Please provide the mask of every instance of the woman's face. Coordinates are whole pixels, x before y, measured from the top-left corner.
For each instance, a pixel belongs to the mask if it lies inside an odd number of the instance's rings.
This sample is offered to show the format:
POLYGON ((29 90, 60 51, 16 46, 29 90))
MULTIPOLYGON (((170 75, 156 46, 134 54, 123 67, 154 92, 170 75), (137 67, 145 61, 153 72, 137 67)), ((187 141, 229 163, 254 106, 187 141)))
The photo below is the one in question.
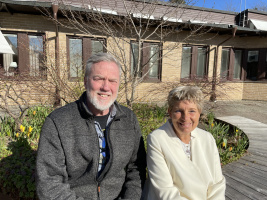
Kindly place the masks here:
POLYGON ((199 122, 200 114, 196 104, 187 100, 183 101, 177 101, 171 109, 169 107, 168 112, 170 117, 173 124, 174 129, 177 135, 183 135, 190 134, 197 126, 199 122))

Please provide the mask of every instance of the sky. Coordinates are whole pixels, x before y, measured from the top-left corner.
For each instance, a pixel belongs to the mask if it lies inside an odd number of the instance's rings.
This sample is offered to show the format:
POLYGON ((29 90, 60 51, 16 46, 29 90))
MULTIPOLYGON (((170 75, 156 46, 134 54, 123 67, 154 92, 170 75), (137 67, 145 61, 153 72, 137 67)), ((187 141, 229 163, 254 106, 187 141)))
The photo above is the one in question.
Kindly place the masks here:
MULTIPOLYGON (((253 0, 193 0, 192 2, 194 5, 195 6, 207 8, 211 8, 221 10, 231 11, 240 12, 240 6, 242 11, 246 9, 253 9, 254 6, 255 8, 255 2, 259 2, 261 1, 253 0)), ((267 0, 262 0, 262 2, 263 2, 267 1, 267 0)))

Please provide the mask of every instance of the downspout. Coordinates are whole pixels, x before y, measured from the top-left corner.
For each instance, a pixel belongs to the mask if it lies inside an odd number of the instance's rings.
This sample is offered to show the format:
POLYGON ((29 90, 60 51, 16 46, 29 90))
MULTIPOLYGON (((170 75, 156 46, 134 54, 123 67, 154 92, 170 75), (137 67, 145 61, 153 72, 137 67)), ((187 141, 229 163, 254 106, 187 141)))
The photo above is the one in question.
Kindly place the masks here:
POLYGON ((52 4, 53 16, 53 17, 55 21, 56 25, 55 32, 56 30, 55 47, 55 65, 56 79, 58 79, 54 82, 56 82, 56 86, 54 107, 56 107, 60 106, 61 99, 60 96, 60 90, 59 86, 60 82, 60 77, 59 60, 59 27, 57 23, 57 22, 58 4, 52 4))
POLYGON ((218 57, 218 50, 219 46, 220 46, 229 40, 235 37, 236 31, 237 31, 237 27, 233 27, 232 30, 232 36, 228 38, 222 42, 218 44, 215 50, 214 66, 213 71, 212 88, 212 92, 210 97, 210 101, 211 101, 215 102, 216 100, 216 89, 217 75, 218 61, 217 63, 218 57))

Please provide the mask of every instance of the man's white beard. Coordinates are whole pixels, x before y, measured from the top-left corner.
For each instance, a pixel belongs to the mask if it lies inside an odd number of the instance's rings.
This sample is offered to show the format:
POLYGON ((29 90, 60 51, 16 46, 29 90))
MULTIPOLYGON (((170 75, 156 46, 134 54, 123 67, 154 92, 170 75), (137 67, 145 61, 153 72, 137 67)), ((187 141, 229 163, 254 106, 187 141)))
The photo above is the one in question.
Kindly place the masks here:
POLYGON ((90 91, 87 90, 86 93, 87 93, 87 97, 90 103, 93 104, 94 107, 98 110, 103 111, 109 109, 111 106, 115 101, 117 97, 116 95, 115 99, 111 99, 108 103, 105 103, 105 105, 100 105, 103 103, 97 99, 97 96, 92 96, 90 95, 90 91))

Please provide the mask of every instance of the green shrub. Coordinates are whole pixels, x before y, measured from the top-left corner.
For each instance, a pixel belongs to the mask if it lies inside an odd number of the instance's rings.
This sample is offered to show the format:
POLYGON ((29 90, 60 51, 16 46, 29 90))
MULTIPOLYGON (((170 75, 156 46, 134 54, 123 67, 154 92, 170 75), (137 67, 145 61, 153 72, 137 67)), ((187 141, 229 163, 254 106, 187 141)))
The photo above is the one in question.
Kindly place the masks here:
POLYGON ((12 153, 12 155, 6 157, 1 160, 0 165, 0 185, 3 192, 8 194, 13 197, 20 197, 20 199, 36 199, 35 184, 34 171, 35 173, 35 167, 36 151, 32 149, 27 140, 28 139, 20 138, 19 140, 13 141, 8 144, 8 147, 12 153))
POLYGON ((166 122, 167 112, 167 107, 160 107, 156 105, 138 104, 134 104, 133 106, 133 110, 137 116, 142 133, 145 145, 145 149, 147 149, 147 145, 146 143, 147 139, 147 135, 153 131, 154 130, 158 128, 163 124, 166 122))
POLYGON ((35 166, 36 152, 40 135, 41 128, 47 115, 53 110, 49 107, 39 106, 37 107, 33 107, 27 110, 27 112, 22 121, 21 127, 16 127, 16 123, 12 118, 8 117, 3 118, 0 123, 1 127, 0 132, 0 145, 1 150, 0 155, 1 160, 0 163, 0 190, 9 195, 17 199, 26 200, 36 199, 35 184, 35 179, 34 175, 35 171, 35 166))
POLYGON ((246 135, 239 129, 237 127, 233 127, 227 124, 225 124, 221 122, 216 121, 213 113, 209 113, 207 116, 206 126, 206 130, 212 134, 215 139, 217 147, 219 152, 222 165, 224 165, 240 158, 246 151, 248 147, 248 139, 246 135))
POLYGON ((0 118, 1 123, 0 126, 0 136, 14 137, 15 136, 14 133, 15 133, 14 131, 16 128, 16 124, 14 119, 10 117, 8 117, 4 116, 6 117, 0 118))

